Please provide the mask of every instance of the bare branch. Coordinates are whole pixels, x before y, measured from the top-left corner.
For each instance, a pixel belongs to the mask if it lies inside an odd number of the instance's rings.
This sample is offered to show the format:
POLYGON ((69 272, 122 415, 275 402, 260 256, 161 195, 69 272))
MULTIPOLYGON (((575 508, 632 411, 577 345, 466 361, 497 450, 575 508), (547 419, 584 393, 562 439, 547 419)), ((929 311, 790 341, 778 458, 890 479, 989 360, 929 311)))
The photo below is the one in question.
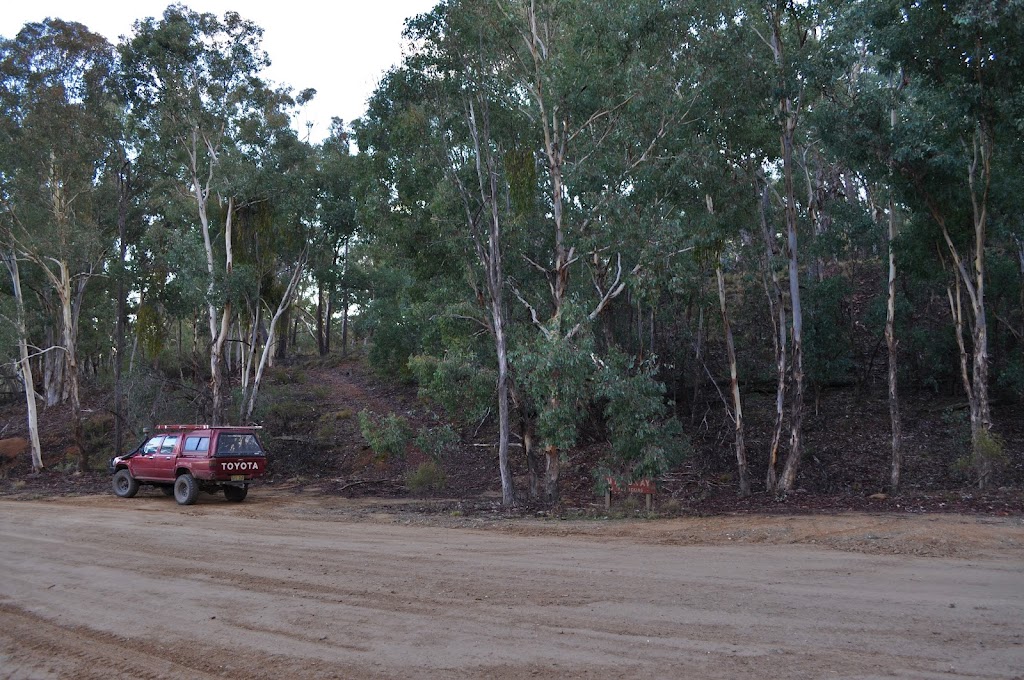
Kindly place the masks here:
POLYGON ((539 319, 537 311, 524 297, 515 285, 510 282, 508 282, 509 287, 522 304, 529 310, 533 324, 544 334, 546 338, 550 340, 553 337, 551 331, 545 327, 539 319))

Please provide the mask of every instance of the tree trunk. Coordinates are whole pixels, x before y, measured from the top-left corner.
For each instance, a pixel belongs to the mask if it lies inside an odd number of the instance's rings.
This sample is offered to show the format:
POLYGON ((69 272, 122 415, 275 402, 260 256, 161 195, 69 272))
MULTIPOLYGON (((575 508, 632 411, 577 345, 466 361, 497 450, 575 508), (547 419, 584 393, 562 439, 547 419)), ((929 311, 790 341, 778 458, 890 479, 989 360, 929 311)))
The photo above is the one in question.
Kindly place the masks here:
POLYGON ((291 305, 289 299, 289 304, 282 312, 280 324, 285 331, 281 333, 276 333, 274 337, 275 349, 273 357, 280 361, 284 361, 287 356, 288 347, 290 346, 287 330, 290 326, 291 312, 291 305))
POLYGON ((776 363, 776 388, 775 419, 769 452, 766 482, 766 488, 771 491, 775 491, 778 483, 777 472, 778 456, 781 444, 784 420, 787 362, 787 317, 784 298, 778 276, 774 266, 775 251, 767 216, 770 199, 768 187, 766 183, 760 194, 760 218, 765 247, 765 265, 764 283, 774 332, 773 337, 774 352, 776 363))
POLYGON ((349 329, 349 292, 347 288, 343 290, 342 301, 342 321, 341 348, 342 358, 347 356, 349 329))
POLYGON ((509 458, 510 423, 509 404, 509 371, 505 327, 504 290, 505 285, 501 246, 501 222, 499 216, 499 193, 494 159, 488 148, 485 158, 485 146, 480 137, 489 140, 489 117, 485 101, 481 112, 482 134, 478 126, 475 108, 471 102, 467 108, 467 119, 474 146, 474 157, 479 196, 479 211, 474 211, 468 190, 453 172, 453 179, 460 191, 467 221, 478 259, 486 274, 490 322, 489 326, 495 345, 498 372, 497 389, 499 420, 499 464, 503 506, 510 507, 516 502, 509 458), (481 218, 487 218, 486 241, 480 225, 481 218))
POLYGON ((557 502, 558 496, 559 462, 559 452, 558 448, 552 445, 548 445, 545 449, 546 463, 544 496, 547 503, 553 504, 557 502))
POLYGON ((502 489, 502 501, 504 506, 508 507, 515 504, 514 484, 512 479, 509 456, 510 422, 509 404, 508 361, 507 350, 504 332, 504 321, 499 299, 493 306, 492 315, 495 326, 495 346, 498 357, 498 378, 497 389, 499 420, 499 466, 502 489))
MULTIPOLYGON (((47 351, 43 356, 43 377, 46 402, 46 406, 50 407, 60 403, 64 385, 64 372, 65 362, 62 354, 52 351, 47 351)), ((45 335, 47 349, 55 347, 57 343, 52 325, 47 324, 45 335)))
POLYGON ((222 368, 224 343, 228 333, 232 308, 231 302, 226 302, 221 317, 220 332, 215 335, 210 352, 211 387, 212 401, 211 421, 213 425, 220 425, 224 423, 223 373, 222 368))
POLYGON ((29 355, 25 319, 25 309, 18 264, 15 256, 12 252, 4 251, 3 258, 12 280, 13 294, 15 299, 19 354, 19 367, 23 383, 27 409, 27 425, 29 430, 32 471, 36 473, 42 470, 44 466, 41 458, 41 448, 39 436, 34 379, 29 355))
POLYGON ((964 340, 964 326, 962 300, 959 278, 956 278, 953 287, 947 286, 947 294, 955 329, 955 335, 959 351, 960 374, 964 390, 973 413, 973 406, 975 402, 969 368, 966 346, 964 340))
POLYGON ((693 343, 693 395, 690 408, 690 421, 691 425, 697 418, 697 404, 700 398, 700 388, 704 381, 704 371, 702 370, 704 362, 704 303, 700 298, 702 293, 698 293, 697 308, 697 335, 693 343))
POLYGON ((73 442, 78 449, 78 460, 76 468, 78 472, 85 472, 88 468, 88 452, 85 447, 83 427, 81 420, 81 408, 79 388, 76 343, 76 332, 77 326, 72 308, 72 285, 69 268, 65 261, 60 261, 58 265, 60 278, 60 285, 57 290, 62 312, 62 329, 65 357, 66 384, 69 388, 69 397, 71 408, 73 442))
POLYGON ((973 140, 974 157, 968 168, 968 175, 974 232, 973 271, 969 272, 965 263, 947 228, 944 217, 933 206, 932 215, 941 227, 942 235, 955 265, 954 275, 957 279, 957 301, 959 306, 961 282, 967 291, 972 315, 972 374, 969 382, 966 377, 966 352, 962 350, 962 370, 966 388, 969 383, 968 399, 971 413, 972 459, 978 474, 979 488, 986 488, 993 483, 995 461, 991 433, 992 423, 988 390, 988 338, 985 302, 985 249, 987 225, 987 203, 991 179, 991 140, 983 129, 978 129, 973 140), (982 174, 979 187, 979 169, 982 174))
POLYGON ((802 426, 804 394, 804 381, 802 345, 802 311, 799 282, 798 239, 795 198, 793 183, 793 141, 796 125, 795 115, 790 112, 791 103, 786 98, 783 102, 783 111, 786 115, 781 140, 782 144, 786 198, 786 218, 789 265, 789 279, 792 322, 793 362, 792 377, 794 388, 790 421, 790 445, 778 490, 788 493, 794 489, 802 452, 802 426))
POLYGON ((733 402, 733 416, 735 427, 735 443, 740 495, 746 497, 751 494, 744 438, 744 426, 741 396, 738 381, 738 372, 734 341, 727 306, 724 274, 720 260, 716 270, 716 274, 726 347, 730 370, 730 385, 733 402))
POLYGON ((789 264, 789 281, 791 304, 793 351, 792 377, 794 388, 790 421, 790 446, 782 473, 778 481, 776 491, 788 492, 793 490, 802 453, 802 427, 804 392, 804 382, 802 344, 802 311, 800 299, 797 220, 794 181, 794 142, 799 116, 800 106, 787 91, 791 80, 784 47, 782 25, 786 4, 779 3, 766 8, 771 29, 771 39, 769 43, 777 73, 777 85, 779 96, 777 111, 781 125, 780 141, 783 167, 785 210, 789 264))
POLYGON ((890 483, 890 492, 896 494, 899 488, 902 462, 902 434, 898 393, 897 348, 895 329, 896 277, 895 241, 897 234, 897 222, 895 205, 891 197, 889 201, 888 247, 887 313, 885 331, 888 353, 888 386, 890 415, 892 438, 892 453, 890 483))
POLYGON ((117 175, 118 197, 118 210, 117 219, 119 250, 119 267, 116 289, 117 301, 116 305, 115 344, 113 368, 114 374, 114 451, 119 456, 124 450, 124 428, 123 383, 122 373, 125 344, 125 319, 127 312, 127 293, 125 283, 125 265, 127 257, 127 225, 130 190, 129 178, 130 162, 124 159, 117 175))
POLYGON ((325 305, 325 287, 323 281, 318 281, 317 290, 316 324, 317 346, 319 356, 325 356, 328 352, 324 323, 325 305))
MULTIPOLYGON (((228 336, 232 314, 232 304, 230 300, 225 301, 221 315, 219 332, 217 328, 217 309, 212 300, 208 303, 211 337, 210 364, 211 376, 212 408, 211 420, 213 425, 221 425, 224 419, 224 392, 222 367, 224 344, 228 336)), ((232 226, 234 207, 234 199, 229 197, 225 225, 225 272, 228 277, 232 274, 233 266, 232 226)), ((208 231, 208 222, 203 218, 204 230, 207 236, 209 273, 211 278, 207 292, 211 293, 214 288, 212 250, 209 246, 208 231)), ((203 213, 205 217, 205 202, 203 213)))
POLYGON ((332 342, 334 305, 334 287, 332 286, 327 299, 327 304, 325 322, 325 354, 330 354, 332 346, 332 342))
POLYGON ((304 269, 306 253, 304 251, 298 263, 268 328, 266 341, 256 373, 252 383, 248 401, 245 405, 244 418, 245 423, 251 421, 257 400, 262 377, 270 356, 273 351, 279 322, 284 315, 286 310, 290 307, 292 298, 296 291, 304 269))
POLYGON ((528 489, 529 497, 535 501, 541 499, 541 483, 543 472, 536 447, 535 416, 526 404, 520 404, 520 428, 523 448, 528 470, 528 489))

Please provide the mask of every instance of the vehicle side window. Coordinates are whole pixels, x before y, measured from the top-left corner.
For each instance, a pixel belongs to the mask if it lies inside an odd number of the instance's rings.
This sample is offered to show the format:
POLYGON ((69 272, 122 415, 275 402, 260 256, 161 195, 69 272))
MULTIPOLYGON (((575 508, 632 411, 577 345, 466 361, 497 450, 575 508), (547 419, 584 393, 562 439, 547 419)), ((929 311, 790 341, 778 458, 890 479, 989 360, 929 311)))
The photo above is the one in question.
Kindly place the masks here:
POLYGON ((152 438, 143 445, 143 454, 154 454, 160 451, 161 446, 165 437, 163 436, 158 436, 152 438))
POLYGON ((209 448, 209 437, 190 436, 185 439, 185 452, 206 452, 209 448))
POLYGON ((171 436, 167 436, 161 446, 161 453, 165 455, 173 454, 179 440, 179 435, 175 435, 171 436))

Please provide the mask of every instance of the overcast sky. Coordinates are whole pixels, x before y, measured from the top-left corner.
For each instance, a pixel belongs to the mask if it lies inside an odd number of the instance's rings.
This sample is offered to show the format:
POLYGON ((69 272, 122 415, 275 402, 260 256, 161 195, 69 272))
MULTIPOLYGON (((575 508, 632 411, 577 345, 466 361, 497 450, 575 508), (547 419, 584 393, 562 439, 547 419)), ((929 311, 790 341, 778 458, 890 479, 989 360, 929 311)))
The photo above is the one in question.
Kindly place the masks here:
MULTIPOLYGON (((308 0, 196 0, 183 3, 197 11, 221 15, 231 9, 264 28, 264 47, 273 62, 265 76, 276 83, 291 85, 296 92, 309 87, 317 89, 317 97, 305 106, 295 127, 304 134, 307 120, 314 123, 311 139, 318 142, 325 134, 334 115, 348 122, 364 113, 366 100, 385 71, 401 60, 403 44, 401 34, 405 18, 431 10, 437 0, 342 0, 313 2, 308 0)), ((13 38, 25 23, 52 17, 79 22, 115 43, 120 36, 130 34, 135 20, 146 17, 159 17, 170 2, 153 0, 43 0, 39 2, 9 0, 0 12, 0 36, 13 38)))

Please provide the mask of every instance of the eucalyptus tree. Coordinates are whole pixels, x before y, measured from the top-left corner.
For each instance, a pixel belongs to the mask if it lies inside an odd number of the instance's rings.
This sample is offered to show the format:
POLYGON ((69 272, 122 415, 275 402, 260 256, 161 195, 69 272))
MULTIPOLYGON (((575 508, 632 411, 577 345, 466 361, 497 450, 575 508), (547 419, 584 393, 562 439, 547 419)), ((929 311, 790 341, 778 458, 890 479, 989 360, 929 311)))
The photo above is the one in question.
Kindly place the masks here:
POLYGON ((855 3, 848 6, 831 28, 838 55, 834 83, 814 114, 814 123, 827 152, 839 157, 860 179, 848 192, 847 199, 853 201, 855 194, 863 194, 873 221, 884 227, 886 259, 886 318, 883 332, 887 348, 887 384, 890 415, 891 447, 889 486, 892 494, 899 490, 903 463, 903 434, 899 386, 899 340, 897 336, 897 299, 899 234, 906 207, 899 198, 894 175, 895 169, 888 156, 890 145, 899 125, 897 110, 907 83, 899 72, 880 72, 880 55, 866 48, 869 16, 862 4, 855 3))
POLYGON ((815 222, 813 169, 802 159, 817 156, 816 142, 809 137, 807 118, 820 98, 831 55, 826 42, 838 4, 830 1, 759 0, 727 3, 707 13, 719 21, 705 22, 701 63, 707 74, 707 95, 717 116, 708 123, 709 133, 736 172, 744 176, 749 189, 735 199, 747 207, 745 222, 765 239, 764 278, 775 335, 774 345, 777 382, 775 427, 769 452, 766 484, 770 491, 785 493, 794 490, 803 450, 803 422, 806 378, 804 308, 801 286, 802 259, 801 234, 808 222, 815 222), (789 443, 782 469, 778 470, 786 393, 790 392, 789 417, 789 443), (797 187, 802 169, 808 183, 808 199, 802 199, 797 187), (780 251, 785 255, 785 277, 774 267, 780 251), (781 230, 774 227, 775 206, 782 216, 781 230), (776 232, 783 233, 782 243, 777 243, 776 232))
POLYGON ((195 229, 202 241, 206 268, 204 307, 209 331, 209 362, 213 423, 224 419, 223 349, 230 332, 234 311, 231 289, 234 278, 234 229, 240 203, 245 201, 253 173, 252 152, 244 138, 248 127, 266 111, 275 107, 280 95, 262 81, 258 73, 270 62, 261 47, 262 29, 231 11, 222 18, 206 13, 198 13, 180 5, 171 5, 160 19, 148 18, 136 23, 133 37, 121 46, 121 55, 132 111, 147 139, 142 154, 150 157, 150 163, 162 165, 174 200, 191 202, 191 215, 177 215, 187 230, 195 229))
POLYGON ((239 264, 250 268, 257 289, 248 304, 250 311, 250 333, 249 350, 243 364, 241 417, 244 421, 252 418, 264 372, 278 343, 282 344, 287 331, 280 332, 282 321, 296 298, 305 275, 312 243, 317 239, 316 227, 317 169, 315 150, 308 144, 299 140, 288 124, 286 107, 305 102, 313 94, 309 90, 300 93, 296 101, 282 91, 267 99, 265 107, 252 111, 243 127, 241 139, 247 152, 244 160, 256 169, 240 207, 238 255, 239 264), (270 314, 265 333, 259 333, 263 308, 270 314), (261 334, 263 345, 258 364, 253 362, 261 334))
MULTIPOLYGON (((79 389, 78 340, 82 306, 88 281, 100 273, 111 242, 96 202, 99 180, 108 170, 104 165, 117 133, 118 103, 112 75, 114 50, 106 40, 80 24, 51 19, 26 25, 15 38, 0 43, 0 98, 3 108, 3 239, 11 257, 7 259, 15 283, 19 277, 11 266, 16 258, 31 263, 43 273, 59 299, 59 322, 68 398, 71 404, 73 436, 79 451, 78 468, 83 471, 88 465, 88 454, 83 439, 79 389)), ((25 390, 34 390, 32 382, 26 382, 25 390)))
POLYGON ((867 6, 873 21, 867 44, 882 58, 882 72, 900 80, 905 92, 893 108, 890 135, 877 135, 885 142, 880 151, 894 172, 906 204, 931 219, 936 238, 952 273, 948 294, 961 354, 961 373, 970 408, 972 455, 981 488, 993 483, 995 461, 1001 456, 999 441, 993 437, 990 398, 990 303, 986 295, 991 229, 1019 222, 1020 204, 1020 103, 1024 91, 1018 71, 1024 55, 1024 5, 1018 2, 993 3, 968 0, 951 3, 890 1, 867 6), (970 358, 962 333, 967 319, 970 329, 970 358), (967 318, 961 290, 967 293, 967 318))
MULTIPOLYGON (((602 398, 587 376, 606 381, 617 371, 629 371, 628 362, 605 362, 589 351, 591 328, 627 288, 627 279, 640 271, 639 261, 660 250, 645 228, 629 219, 631 173, 649 161, 654 147, 687 108, 689 93, 678 94, 663 33, 678 29, 659 3, 645 3, 636 14, 616 3, 445 2, 408 25, 416 48, 401 67, 388 76, 372 100, 368 116, 356 126, 360 146, 385 179, 377 192, 387 207, 372 232, 375 243, 418 244, 417 253, 405 260, 417 271, 454 284, 460 277, 469 284, 441 316, 480 324, 491 338, 499 416, 499 455, 505 502, 515 497, 506 463, 511 402, 518 406, 528 455, 536 430, 548 455, 544 496, 555 499, 561 450, 574 445, 580 415, 602 398), (594 286, 572 282, 575 276, 589 278, 594 286), (509 291, 521 304, 508 304, 509 291), (429 267, 421 258, 430 252, 429 267)), ((651 453, 665 449, 646 440, 626 449, 651 453)), ((610 390, 619 404, 636 390, 610 390)), ((449 332, 435 325, 426 335, 444 337, 449 332)), ((646 407, 663 414, 663 405, 653 398, 646 407)), ((450 336, 463 352, 473 343, 450 336)), ((426 360, 419 367, 440 365, 426 360)), ((642 380, 654 380, 645 369, 642 380)))
MULTIPOLYGON (((687 126, 694 100, 692 65, 677 46, 689 27, 689 3, 523 2, 496 3, 513 34, 507 59, 506 89, 521 96, 522 129, 529 131, 539 161, 534 188, 536 207, 527 224, 529 239, 520 256, 530 267, 511 290, 529 314, 535 334, 516 355, 532 369, 524 375, 532 390, 546 461, 545 495, 549 501, 556 500, 561 450, 575 443, 575 422, 614 372, 604 369, 613 364, 592 356, 597 383, 590 382, 586 368, 567 358, 585 355, 593 329, 631 284, 636 287, 645 270, 664 257, 663 232, 637 216, 657 214, 637 206, 633 195, 642 173, 653 162, 668 136, 687 126)), ((651 475, 661 464, 646 464, 626 470, 627 475, 651 475)), ((649 451, 672 449, 647 442, 649 451)), ((611 390, 619 398, 627 398, 626 392, 611 390)), ((650 417, 660 418, 654 405, 650 417)))
POLYGON ((341 304, 342 320, 342 353, 347 351, 349 309, 353 279, 349 256, 357 231, 357 209, 355 196, 358 167, 357 157, 350 150, 351 135, 341 119, 334 119, 328 138, 318 147, 319 177, 318 214, 317 220, 319 225, 316 252, 311 267, 317 286, 317 306, 316 315, 318 352, 323 356, 331 352, 332 336, 332 323, 338 286, 342 288, 341 304))
POLYGON ((33 472, 42 471, 43 465, 38 426, 38 412, 36 404, 35 384, 28 346, 28 330, 26 320, 26 311, 18 261, 13 250, 4 250, 0 255, 11 278, 14 307, 13 318, 5 316, 5 320, 10 322, 16 335, 19 355, 18 367, 26 401, 27 424, 29 433, 31 464, 33 472))
MULTIPOLYGON (((462 2, 439 5, 434 11, 409 21, 407 35, 423 46, 408 56, 402 68, 390 74, 371 102, 370 115, 357 127, 361 147, 378 157, 398 151, 409 151, 407 131, 420 130, 419 150, 401 160, 402 166, 388 190, 399 202, 413 190, 426 199, 412 202, 413 211, 450 223, 456 231, 444 249, 469 269, 469 286, 463 294, 472 292, 475 303, 457 314, 485 328, 492 340, 496 371, 495 389, 498 409, 498 456, 504 505, 516 503, 508 454, 510 433, 510 379, 502 235, 509 217, 507 185, 502 175, 503 155, 514 147, 512 129, 493 120, 507 121, 508 106, 497 93, 494 73, 501 70, 501 26, 485 2, 462 2), (419 178, 432 175, 443 180, 440 184, 423 183, 419 178)), ((422 358, 414 364, 421 370, 432 370, 439 363, 422 358)), ((449 304, 448 315, 458 306, 449 304)))

